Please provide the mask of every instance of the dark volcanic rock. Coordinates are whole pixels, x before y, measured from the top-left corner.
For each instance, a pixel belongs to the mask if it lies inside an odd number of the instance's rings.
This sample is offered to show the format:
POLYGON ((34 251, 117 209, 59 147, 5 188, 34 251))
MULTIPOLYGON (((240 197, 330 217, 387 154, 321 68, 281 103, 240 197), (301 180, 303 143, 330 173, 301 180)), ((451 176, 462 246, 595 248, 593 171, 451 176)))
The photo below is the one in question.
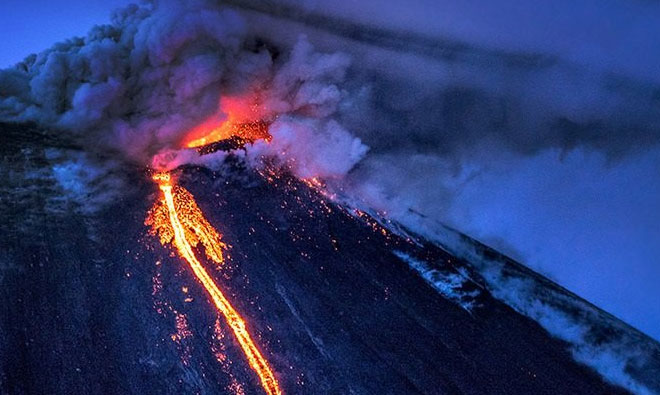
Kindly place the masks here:
MULTIPOLYGON (((438 292, 402 259, 403 255, 426 261, 442 272, 456 272, 458 260, 430 243, 422 245, 383 231, 333 204, 301 182, 285 175, 269 180, 235 162, 219 173, 197 168, 183 169, 178 182, 192 193, 209 220, 231 246, 227 267, 219 268, 203 262, 239 312, 245 317, 255 340, 273 367, 285 393, 433 394, 442 393, 555 393, 610 394, 624 391, 604 382, 595 372, 573 360, 566 343, 553 338, 535 322, 515 312, 482 289, 476 273, 467 274, 476 281, 460 285, 478 307, 469 310, 438 292)), ((147 175, 136 170, 129 176, 132 188, 100 212, 84 215, 70 206, 57 212, 38 210, 40 220, 28 228, 3 226, 0 241, 0 392, 10 394, 120 393, 124 394, 225 393, 237 381, 247 393, 261 393, 260 386, 231 333, 184 262, 147 233, 143 221, 150 206, 160 195, 147 175), (177 324, 182 315, 186 324, 183 338, 177 338, 177 324), (217 340, 217 320, 225 338, 217 340), (228 364, 217 361, 219 353, 226 355, 228 364)), ((0 208, 3 222, 19 223, 24 213, 17 204, 0 208)), ((54 193, 49 185, 29 190, 29 195, 54 193)), ((2 166, 18 166, 16 158, 2 166)))

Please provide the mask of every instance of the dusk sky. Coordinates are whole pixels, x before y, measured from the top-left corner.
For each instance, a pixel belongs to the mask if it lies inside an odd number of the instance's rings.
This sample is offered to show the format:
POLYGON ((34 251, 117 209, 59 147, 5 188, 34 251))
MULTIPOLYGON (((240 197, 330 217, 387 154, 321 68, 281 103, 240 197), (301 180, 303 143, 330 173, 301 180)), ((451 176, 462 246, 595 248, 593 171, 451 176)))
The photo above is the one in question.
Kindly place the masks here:
POLYGON ((131 3, 126 0, 107 0, 69 1, 64 4, 55 1, 39 0, 32 1, 4 0, 0 5, 0 35, 2 39, 0 43, 0 67, 5 67, 15 64, 31 53, 35 53, 47 49, 56 42, 75 36, 84 36, 92 25, 109 22, 111 13, 115 8, 131 3))

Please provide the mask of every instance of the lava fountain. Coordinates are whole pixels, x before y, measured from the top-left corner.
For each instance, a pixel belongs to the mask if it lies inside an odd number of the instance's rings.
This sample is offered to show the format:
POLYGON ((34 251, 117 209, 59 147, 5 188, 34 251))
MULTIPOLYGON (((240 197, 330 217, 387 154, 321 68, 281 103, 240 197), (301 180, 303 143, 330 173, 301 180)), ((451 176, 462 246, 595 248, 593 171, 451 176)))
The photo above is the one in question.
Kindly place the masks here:
POLYGON ((226 246, 221 240, 221 235, 210 225, 197 205, 192 194, 182 187, 174 184, 171 176, 167 173, 158 173, 152 177, 158 184, 163 196, 162 200, 156 203, 150 211, 145 224, 151 227, 151 234, 159 236, 160 242, 164 245, 172 243, 176 249, 179 256, 187 262, 198 280, 204 287, 218 310, 224 317, 227 323, 231 328, 251 367, 259 377, 262 386, 268 395, 278 394, 282 392, 270 366, 257 347, 251 337, 245 321, 233 307, 197 258, 193 250, 200 242, 203 246, 207 257, 218 264, 224 263, 223 250, 226 246))

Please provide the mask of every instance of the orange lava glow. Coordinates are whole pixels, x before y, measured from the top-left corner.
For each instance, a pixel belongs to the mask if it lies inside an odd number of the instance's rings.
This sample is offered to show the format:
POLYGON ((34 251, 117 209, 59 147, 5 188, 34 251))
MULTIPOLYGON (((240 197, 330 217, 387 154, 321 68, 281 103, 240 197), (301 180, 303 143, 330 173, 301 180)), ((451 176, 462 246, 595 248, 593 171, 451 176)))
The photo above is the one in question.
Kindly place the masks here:
POLYGON ((207 256, 220 265, 223 261, 222 249, 226 247, 220 240, 220 236, 206 220, 191 194, 184 188, 173 184, 170 175, 165 173, 158 173, 153 178, 158 183, 164 199, 155 205, 145 223, 151 226, 151 233, 159 235, 162 245, 173 242, 180 256, 186 260, 197 278, 207 291, 217 308, 233 331, 236 338, 248 360, 250 366, 257 374, 263 387, 267 394, 281 394, 282 392, 271 368, 254 343, 247 328, 246 322, 232 306, 195 255, 193 248, 200 242, 204 245, 207 256))
POLYGON ((200 124, 187 133, 183 143, 184 147, 193 148, 200 147, 214 142, 234 137, 250 142, 262 139, 269 141, 271 136, 268 133, 268 125, 266 121, 261 120, 260 110, 259 105, 252 101, 241 98, 223 97, 220 102, 219 110, 200 124))
MULTIPOLYGON (((172 195, 178 219, 185 236, 184 240, 193 247, 197 247, 201 243, 208 258, 220 265, 224 263, 223 249, 227 247, 221 240, 221 236, 205 218, 191 194, 184 188, 172 184, 169 174, 165 173, 158 173, 154 177, 161 187, 168 187, 172 195)), ((161 244, 165 245, 176 239, 176 230, 173 226, 171 212, 166 204, 157 204, 151 211, 147 220, 147 225, 152 226, 152 234, 158 234, 161 244)))

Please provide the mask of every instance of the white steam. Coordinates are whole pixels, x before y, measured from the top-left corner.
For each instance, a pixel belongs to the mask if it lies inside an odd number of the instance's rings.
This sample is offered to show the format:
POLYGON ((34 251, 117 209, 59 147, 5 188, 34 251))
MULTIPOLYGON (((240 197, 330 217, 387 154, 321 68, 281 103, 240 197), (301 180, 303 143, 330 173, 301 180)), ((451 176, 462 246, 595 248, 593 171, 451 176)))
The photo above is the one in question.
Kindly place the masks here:
POLYGON ((326 178, 336 178, 345 176, 365 155, 368 149, 360 140, 352 135, 336 122, 331 120, 325 123, 303 119, 281 118, 271 125, 270 132, 273 137, 271 143, 258 142, 248 153, 254 158, 263 155, 275 157, 283 164, 290 168, 295 175, 301 178, 321 177, 326 178))

